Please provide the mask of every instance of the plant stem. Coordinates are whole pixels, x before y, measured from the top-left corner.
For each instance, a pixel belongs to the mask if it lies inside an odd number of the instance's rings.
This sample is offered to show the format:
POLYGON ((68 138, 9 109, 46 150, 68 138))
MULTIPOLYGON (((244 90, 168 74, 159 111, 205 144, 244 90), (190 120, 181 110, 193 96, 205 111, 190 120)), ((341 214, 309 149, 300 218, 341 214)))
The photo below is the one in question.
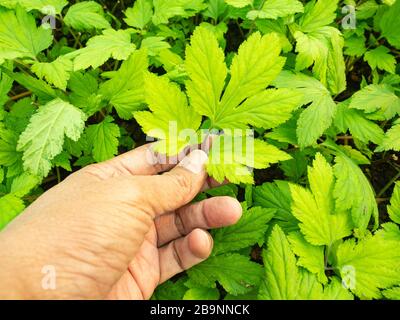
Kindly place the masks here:
POLYGON ((61 176, 60 172, 59 167, 56 167, 56 171, 58 184, 61 183, 61 176))
POLYGON ((381 197, 391 186, 393 184, 400 178, 400 170, 389 182, 377 195, 377 198, 381 198, 381 197))
POLYGON ((31 91, 28 91, 21 93, 14 96, 10 97, 10 100, 15 101, 20 99, 31 95, 32 93, 31 91))
MULTIPOLYGON (((247 35, 249 35, 247 36, 251 35, 256 25, 256 23, 254 20, 251 26, 247 35)), ((263 0, 259 7, 255 10, 260 10, 262 9, 264 5, 266 0, 263 0)), ((255 9, 254 7, 253 9, 255 9)))

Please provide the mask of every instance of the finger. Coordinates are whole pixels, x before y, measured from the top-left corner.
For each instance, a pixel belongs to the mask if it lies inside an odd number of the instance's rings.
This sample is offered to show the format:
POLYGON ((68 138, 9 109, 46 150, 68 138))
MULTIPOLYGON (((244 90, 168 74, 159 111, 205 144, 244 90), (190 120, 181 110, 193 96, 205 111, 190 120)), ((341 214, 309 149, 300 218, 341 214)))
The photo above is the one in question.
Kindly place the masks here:
MULTIPOLYGON (((150 143, 137 148, 133 150, 100 164, 106 168, 110 169, 111 176, 115 176, 116 174, 141 175, 153 175, 170 170, 174 167, 192 150, 200 147, 200 146, 188 146, 177 155, 175 156, 168 157, 159 153, 154 150, 156 143, 150 143)), ((208 152, 212 144, 213 139, 215 139, 215 136, 208 136, 201 145, 201 151, 202 150, 208 152)), ((211 186, 217 184, 211 181, 211 186)))
POLYGON ((199 193, 207 178, 205 167, 208 157, 206 153, 200 150, 195 150, 186 157, 172 170, 162 175, 154 176, 139 177, 135 180, 135 184, 139 186, 140 190, 140 200, 142 208, 154 216, 173 211, 187 204, 199 193))
POLYGON ((168 158, 154 151, 154 143, 144 145, 126 153, 100 164, 105 167, 111 169, 114 177, 116 173, 123 175, 153 175, 170 170, 172 168, 178 163, 179 156, 168 158))
POLYGON ((161 246, 171 241, 186 235, 193 231, 195 228, 207 229, 218 228, 228 226, 236 223, 240 218, 242 214, 242 208, 238 200, 230 197, 216 197, 182 207, 173 213, 171 213, 157 217, 155 221, 158 237, 158 246, 161 246))
POLYGON ((182 238, 178 239, 159 249, 160 269, 160 283, 164 282, 179 273, 192 267, 208 258, 212 251, 213 241, 211 235, 206 231, 199 229, 195 229, 188 235, 182 238))

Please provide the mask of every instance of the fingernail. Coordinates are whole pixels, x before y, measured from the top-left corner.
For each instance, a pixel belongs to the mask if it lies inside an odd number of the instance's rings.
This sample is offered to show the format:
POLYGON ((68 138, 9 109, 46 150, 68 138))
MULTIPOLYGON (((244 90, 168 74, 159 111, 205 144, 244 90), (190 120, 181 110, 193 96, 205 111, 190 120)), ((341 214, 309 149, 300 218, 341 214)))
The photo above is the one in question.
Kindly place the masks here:
POLYGON ((194 150, 186 157, 180 162, 179 166, 184 168, 190 171, 195 174, 198 174, 205 170, 205 164, 206 164, 208 160, 208 156, 207 155, 204 151, 200 150, 194 150))

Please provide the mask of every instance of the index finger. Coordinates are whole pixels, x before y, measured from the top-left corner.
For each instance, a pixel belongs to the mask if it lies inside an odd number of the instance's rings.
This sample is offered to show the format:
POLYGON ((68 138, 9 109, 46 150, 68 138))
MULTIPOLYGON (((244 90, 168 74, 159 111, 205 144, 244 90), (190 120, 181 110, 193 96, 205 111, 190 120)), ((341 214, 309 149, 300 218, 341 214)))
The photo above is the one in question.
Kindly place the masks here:
MULTIPOLYGON (((116 157, 105 162, 102 164, 110 167, 113 177, 115 174, 130 175, 154 175, 169 171, 172 169, 193 150, 200 149, 199 145, 194 145, 188 146, 177 155, 168 157, 155 151, 154 148, 157 142, 153 143, 150 143, 137 148, 116 157)), ((210 136, 206 138, 204 142, 200 145, 202 150, 207 153, 212 144, 213 137, 210 136)), ((205 185, 204 190, 218 185, 212 180, 208 180, 210 185, 205 185)))
POLYGON ((135 175, 156 175, 156 174, 171 170, 178 162, 177 160, 179 156, 173 157, 169 157, 159 154, 154 151, 154 147, 155 143, 150 143, 134 149, 105 162, 104 164, 112 167, 114 171, 122 174, 135 175))

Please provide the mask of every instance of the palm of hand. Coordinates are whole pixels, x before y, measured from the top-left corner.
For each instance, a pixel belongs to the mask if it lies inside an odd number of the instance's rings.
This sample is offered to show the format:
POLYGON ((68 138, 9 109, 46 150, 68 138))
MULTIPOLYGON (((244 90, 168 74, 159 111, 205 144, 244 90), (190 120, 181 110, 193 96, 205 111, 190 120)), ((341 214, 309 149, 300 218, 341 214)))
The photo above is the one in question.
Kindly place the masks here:
POLYGON ((149 299, 157 286, 177 274, 199 263, 208 257, 212 249, 212 238, 204 229, 214 228, 234 223, 240 217, 240 208, 232 206, 232 199, 225 197, 220 197, 181 208, 171 213, 158 217, 145 238, 137 254, 122 277, 114 286, 108 297, 112 299, 149 299))

